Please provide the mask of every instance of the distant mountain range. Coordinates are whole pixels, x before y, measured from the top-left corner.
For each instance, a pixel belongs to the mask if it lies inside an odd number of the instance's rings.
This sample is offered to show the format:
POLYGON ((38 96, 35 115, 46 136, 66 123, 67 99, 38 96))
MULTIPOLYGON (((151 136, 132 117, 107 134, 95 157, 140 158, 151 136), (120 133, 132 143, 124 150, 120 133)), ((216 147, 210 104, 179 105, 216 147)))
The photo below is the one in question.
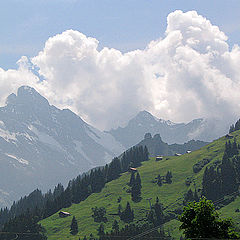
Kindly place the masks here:
POLYGON ((210 119, 195 119, 188 123, 175 123, 154 117, 153 115, 146 111, 140 111, 134 118, 129 121, 125 127, 119 127, 116 129, 112 129, 108 132, 119 142, 124 146, 128 148, 132 146, 141 141, 145 133, 160 134, 163 141, 169 144, 177 143, 182 144, 189 141, 193 139, 202 141, 209 142, 225 134, 226 130, 219 123, 217 124, 216 120, 210 119))
MULTIPOLYGON (((149 113, 145 111, 140 112, 137 116, 129 121, 126 127, 113 129, 108 132, 103 132, 86 123, 78 116, 68 109, 61 110, 54 106, 50 105, 47 99, 42 96, 33 88, 26 86, 22 86, 18 90, 16 95, 12 94, 8 96, 5 107, 0 107, 0 207, 8 206, 14 201, 38 188, 45 191, 59 183, 65 184, 72 178, 95 167, 104 165, 110 162, 113 157, 118 156, 128 148, 138 144, 142 140, 145 133, 160 134, 153 137, 151 141, 144 142, 154 154, 170 155, 176 152, 182 153, 179 149, 185 149, 184 147, 176 144, 175 147, 167 144, 187 142, 192 139, 200 139, 204 141, 210 141, 222 134, 214 130, 214 123, 201 119, 196 119, 187 124, 183 123, 176 124, 171 122, 156 118, 149 113), (149 146, 150 142, 154 147, 149 146)), ((195 148, 201 147, 203 143, 193 141, 185 144, 186 149, 193 150, 190 145, 195 148)))
POLYGON ((11 94, 7 99, 6 106, 0 108, 0 207, 8 205, 13 201, 37 188, 39 188, 45 191, 54 186, 60 182, 64 184, 72 178, 94 167, 108 163, 113 157, 122 153, 126 149, 122 145, 113 138, 110 134, 102 132, 86 123, 78 116, 71 111, 67 109, 60 110, 54 106, 49 105, 48 101, 32 88, 25 86, 18 88, 17 95, 11 94))

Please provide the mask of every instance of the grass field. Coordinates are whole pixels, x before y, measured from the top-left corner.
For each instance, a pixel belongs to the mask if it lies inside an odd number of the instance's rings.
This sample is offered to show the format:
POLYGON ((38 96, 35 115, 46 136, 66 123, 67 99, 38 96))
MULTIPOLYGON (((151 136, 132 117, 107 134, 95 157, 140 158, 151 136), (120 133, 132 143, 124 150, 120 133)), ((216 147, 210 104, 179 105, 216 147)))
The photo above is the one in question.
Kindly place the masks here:
MULTIPOLYGON (((124 209, 128 200, 134 210, 134 221, 139 222, 144 219, 149 208, 149 204, 146 199, 151 197, 154 204, 157 195, 165 209, 165 214, 173 214, 176 209, 182 208, 183 197, 189 188, 194 189, 193 181, 189 187, 186 186, 185 181, 188 178, 194 179, 197 188, 201 188, 202 177, 205 167, 197 174, 193 173, 192 167, 196 163, 204 158, 212 160, 207 166, 211 165, 217 160, 221 160, 224 151, 224 147, 226 139, 223 137, 196 151, 177 157, 164 157, 162 161, 157 162, 152 157, 148 162, 143 162, 142 166, 138 168, 142 182, 142 200, 136 204, 131 199, 131 195, 125 191, 129 188, 127 184, 130 178, 130 173, 124 173, 117 179, 105 185, 102 191, 91 195, 84 201, 78 204, 74 204, 70 207, 62 210, 72 213, 72 216, 65 218, 59 218, 57 213, 46 219, 39 222, 47 229, 48 240, 59 239, 78 239, 87 236, 91 233, 97 237, 97 229, 100 224, 95 222, 91 216, 92 214, 91 207, 106 207, 108 222, 104 224, 105 231, 111 231, 112 223, 116 218, 121 226, 125 225, 118 217, 110 214, 117 214, 118 208, 117 198, 121 197, 122 199, 120 203, 124 209), (158 174, 165 175, 169 170, 173 173, 172 184, 165 184, 160 187, 155 183, 152 182, 158 174), (79 233, 73 237, 69 231, 73 214, 78 221, 79 233)), ((223 216, 230 217, 239 222, 240 218, 240 213, 234 212, 240 205, 240 198, 237 198, 236 200, 223 208, 220 211, 223 216)), ((169 231, 174 237, 178 238, 182 234, 178 231, 179 223, 177 220, 172 220, 165 224, 165 230, 169 231)), ((237 140, 240 144, 240 131, 233 133, 237 138, 237 140)))

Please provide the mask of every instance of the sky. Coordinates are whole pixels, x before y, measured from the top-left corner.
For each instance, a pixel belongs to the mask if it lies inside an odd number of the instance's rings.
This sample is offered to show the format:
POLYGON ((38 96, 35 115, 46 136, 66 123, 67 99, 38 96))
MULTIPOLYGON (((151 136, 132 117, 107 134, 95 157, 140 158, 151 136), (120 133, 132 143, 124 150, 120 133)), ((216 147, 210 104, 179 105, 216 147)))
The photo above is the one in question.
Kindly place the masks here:
POLYGON ((176 122, 189 121, 195 118, 218 118, 228 124, 240 116, 240 74, 239 70, 240 54, 240 0, 189 1, 185 0, 170 1, 152 0, 13 0, 0 1, 0 101, 2 106, 6 98, 11 92, 16 92, 18 87, 22 85, 29 85, 35 88, 53 104, 61 108, 70 108, 88 122, 101 129, 107 129, 121 125, 142 110, 147 110, 160 118, 169 119, 176 122))

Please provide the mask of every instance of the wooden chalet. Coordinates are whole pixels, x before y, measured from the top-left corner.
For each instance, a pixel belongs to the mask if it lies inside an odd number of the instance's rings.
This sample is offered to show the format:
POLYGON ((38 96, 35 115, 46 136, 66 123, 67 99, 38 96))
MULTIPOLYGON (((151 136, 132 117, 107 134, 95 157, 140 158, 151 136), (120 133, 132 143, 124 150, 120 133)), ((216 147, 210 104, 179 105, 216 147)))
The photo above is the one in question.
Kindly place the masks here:
POLYGON ((135 168, 130 167, 129 170, 129 172, 137 172, 137 169, 135 168))
POLYGON ((72 215, 68 212, 60 211, 59 213, 59 217, 67 217, 72 215))
POLYGON ((163 159, 163 157, 161 156, 156 156, 155 160, 158 161, 164 160, 163 159))
POLYGON ((175 153, 175 156, 180 156, 183 155, 179 153, 175 153))
POLYGON ((234 136, 232 134, 228 134, 224 136, 228 139, 232 139, 234 136))

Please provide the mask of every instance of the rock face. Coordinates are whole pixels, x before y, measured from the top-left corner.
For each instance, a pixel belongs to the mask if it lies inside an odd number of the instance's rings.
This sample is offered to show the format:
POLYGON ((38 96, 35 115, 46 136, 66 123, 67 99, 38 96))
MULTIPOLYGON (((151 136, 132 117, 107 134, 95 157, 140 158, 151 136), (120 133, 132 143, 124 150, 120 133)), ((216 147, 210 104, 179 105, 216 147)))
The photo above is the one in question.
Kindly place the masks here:
POLYGON ((127 148, 131 147, 141 141, 145 133, 151 133, 152 135, 159 134, 164 142, 170 144, 178 143, 182 144, 189 141, 193 139, 202 141, 209 142, 225 134, 227 130, 223 128, 221 123, 217 124, 216 120, 204 119, 196 119, 188 123, 174 123, 168 120, 159 119, 155 117, 146 111, 141 111, 132 119, 128 123, 125 127, 119 127, 116 129, 111 129, 109 132, 114 138, 127 148))
POLYGON ((159 156, 169 156, 177 154, 184 154, 188 151, 193 151, 198 149, 208 144, 208 142, 205 142, 197 140, 191 140, 186 143, 182 144, 170 144, 170 145, 162 141, 160 134, 156 134, 152 137, 150 133, 146 133, 143 140, 139 143, 138 142, 137 146, 145 146, 147 147, 150 154, 150 156, 154 157, 159 156))
POLYGON ((49 104, 47 100, 32 88, 24 86, 18 89, 17 95, 11 94, 7 99, 6 106, 0 108, 0 207, 7 206, 20 197, 25 195, 37 188, 45 191, 59 183, 65 183, 70 179, 94 167, 102 165, 109 162, 113 157, 118 155, 126 149, 109 134, 102 132, 84 122, 81 118, 68 109, 61 110, 49 104))

